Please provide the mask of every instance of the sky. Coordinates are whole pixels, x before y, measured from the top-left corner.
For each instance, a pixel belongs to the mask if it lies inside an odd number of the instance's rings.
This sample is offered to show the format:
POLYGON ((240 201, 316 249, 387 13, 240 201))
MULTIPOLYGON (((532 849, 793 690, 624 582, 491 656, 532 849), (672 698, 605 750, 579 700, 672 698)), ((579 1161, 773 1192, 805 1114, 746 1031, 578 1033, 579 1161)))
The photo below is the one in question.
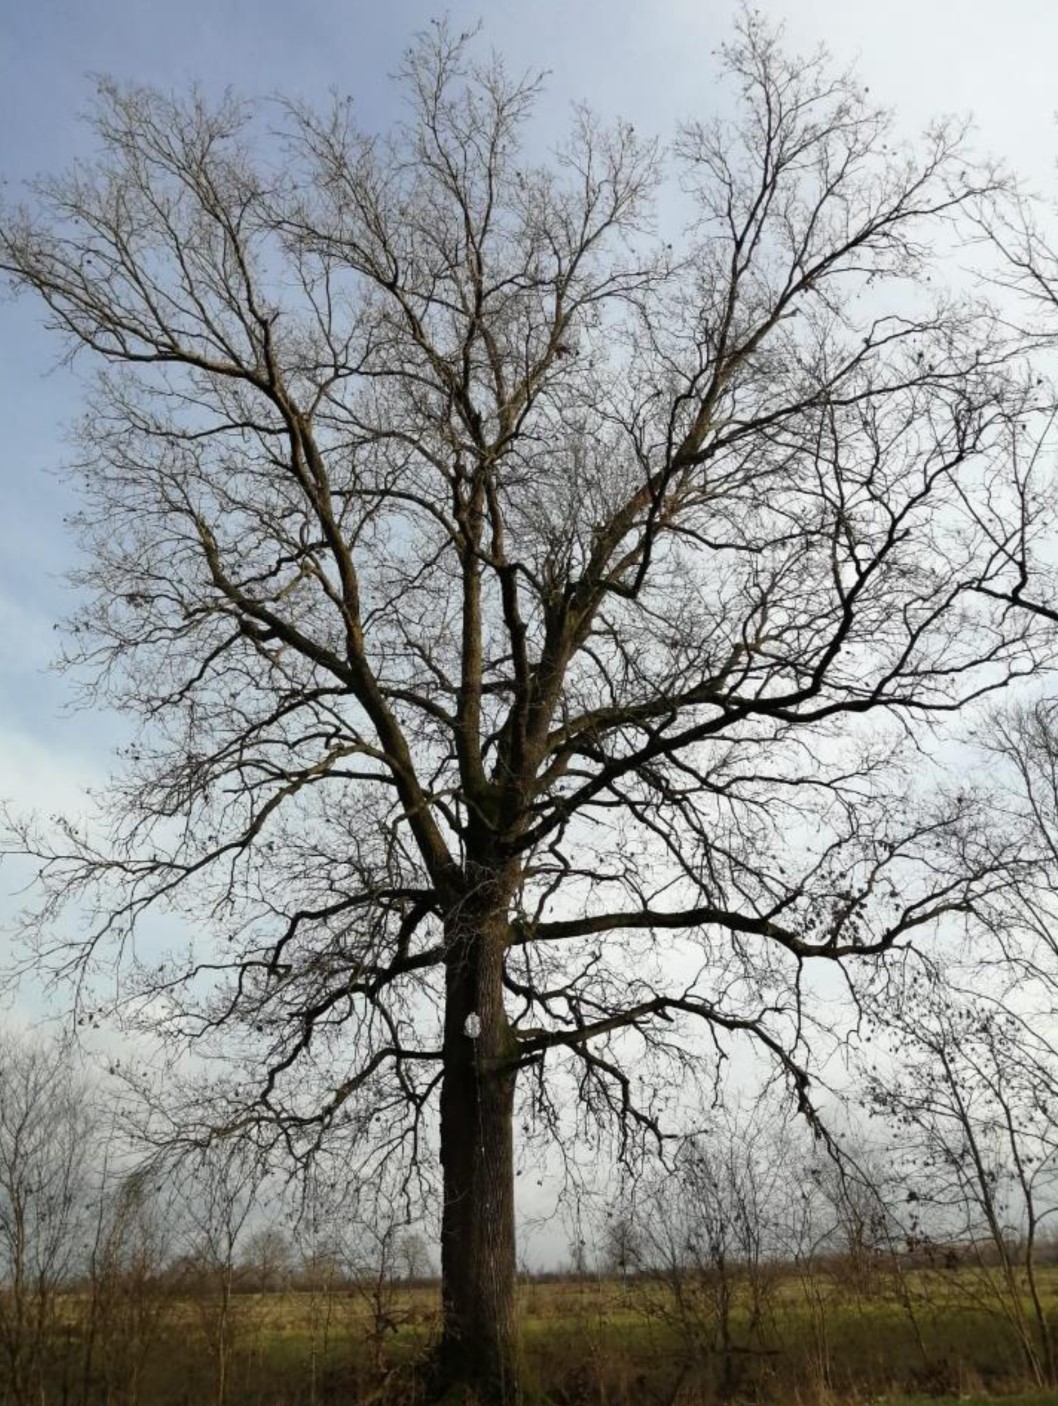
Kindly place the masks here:
MULTIPOLYGON (((0 0, 0 170, 6 201, 18 202, 28 177, 65 168, 91 149, 80 117, 99 73, 180 90, 197 81, 211 94, 230 86, 242 94, 324 99, 331 88, 352 97, 362 126, 384 129, 397 114, 399 100, 389 79, 411 34, 444 9, 425 0, 301 0, 185 0, 179 5, 148 0, 0 0)), ((74 553, 61 521, 73 504, 55 471, 69 452, 63 434, 78 413, 82 384, 78 371, 57 364, 58 346, 43 332, 35 306, 0 298, 0 798, 45 812, 82 810, 85 788, 105 778, 121 723, 108 716, 70 713, 74 681, 47 669, 70 597, 62 581, 74 553)), ((766 0, 758 7, 769 19, 786 21, 794 48, 809 49, 824 41, 838 60, 855 66, 876 99, 895 108, 906 131, 914 132, 939 113, 973 114, 982 150, 1003 157, 1041 191, 1058 190, 1058 129, 1052 58, 1058 50, 1058 4, 1032 0, 888 0, 884 5, 842 0, 766 0)), ((622 116, 665 137, 680 119, 715 111, 712 52, 728 31, 735 7, 726 0, 477 0, 452 0, 446 12, 459 28, 482 21, 485 41, 504 53, 512 67, 547 70, 544 126, 558 134, 571 101, 585 100, 605 117, 622 116)), ((0 871, 0 962, 18 900, 10 892, 25 874, 16 864, 0 871)), ((21 1020, 39 1006, 39 995, 28 993, 4 1019, 21 1020)))
MULTIPOLYGON (((188 0, 180 6, 148 0, 0 0, 0 173, 9 202, 21 199, 27 177, 63 169, 91 148, 80 118, 99 72, 179 90, 195 81, 214 94, 229 86, 244 94, 324 97, 331 87, 352 96, 364 127, 384 127, 394 118, 399 100, 389 79, 411 34, 442 11, 428 0, 395 0, 386 6, 357 0, 308 0, 296 5, 266 0, 188 0)), ((0 461, 0 795, 48 808, 75 802, 87 779, 106 773, 106 751, 119 733, 113 718, 69 714, 74 681, 47 671, 56 645, 54 625, 69 606, 62 576, 72 560, 72 544, 61 523, 71 504, 55 471, 69 452, 63 433, 77 415, 81 386, 77 372, 57 365, 58 350, 29 302, 0 301, 0 399, 4 429, 0 461)), ((840 61, 854 63, 878 100, 894 107, 910 132, 940 112, 973 113, 984 149, 1005 157, 1041 190, 1049 189, 1058 150, 1052 59, 1058 48, 1058 7, 1041 0, 1010 0, 1001 7, 981 0, 895 0, 883 6, 827 0, 765 0, 760 8, 770 18, 785 21, 795 46, 807 50, 824 41, 840 61)), ((506 55, 512 66, 548 70, 544 120, 557 133, 571 101, 585 100, 603 115, 628 117, 641 130, 667 134, 679 119, 715 108, 711 54, 728 30, 734 7, 728 0, 536 0, 535 4, 457 0, 446 11, 459 27, 482 22, 485 40, 506 55)), ((0 904, 8 899, 0 876, 0 904)))

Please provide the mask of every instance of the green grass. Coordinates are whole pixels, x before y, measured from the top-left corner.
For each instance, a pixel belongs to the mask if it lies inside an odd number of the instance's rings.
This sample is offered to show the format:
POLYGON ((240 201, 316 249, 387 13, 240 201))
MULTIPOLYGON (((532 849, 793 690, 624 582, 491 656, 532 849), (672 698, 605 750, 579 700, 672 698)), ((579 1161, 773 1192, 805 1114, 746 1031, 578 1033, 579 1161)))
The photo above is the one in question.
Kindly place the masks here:
MULTIPOLYGON (((1009 1406, 1058 1406, 1058 1392, 1035 1392, 1001 1305, 967 1275, 939 1275, 909 1278, 900 1294, 881 1283, 870 1296, 858 1295, 838 1279, 817 1279, 806 1286, 790 1275, 772 1284, 762 1327, 753 1332, 747 1302, 740 1302, 730 1324, 736 1353, 719 1351, 703 1294, 698 1318, 679 1315, 672 1297, 660 1285, 561 1281, 518 1286, 525 1370, 540 1399, 564 1406, 711 1406, 725 1398, 760 1406, 938 1406, 1002 1400, 1009 1406), (906 1295, 913 1300, 915 1324, 907 1314, 906 1295)), ((416 1406, 420 1365, 439 1328, 439 1297, 435 1288, 398 1291, 387 1306, 397 1328, 377 1336, 369 1305, 356 1290, 338 1290, 327 1305, 307 1293, 238 1296, 229 1406, 329 1406, 364 1398, 386 1383, 377 1406, 416 1406)), ((139 1406, 209 1406, 214 1369, 203 1327, 208 1305, 184 1298, 169 1302, 164 1324, 146 1359, 139 1406)), ((63 1366, 48 1404, 65 1399, 62 1382, 78 1381, 78 1324, 84 1305, 72 1298, 67 1305, 63 1366)), ((1043 1274, 1043 1295, 1058 1324, 1058 1269, 1043 1274)))

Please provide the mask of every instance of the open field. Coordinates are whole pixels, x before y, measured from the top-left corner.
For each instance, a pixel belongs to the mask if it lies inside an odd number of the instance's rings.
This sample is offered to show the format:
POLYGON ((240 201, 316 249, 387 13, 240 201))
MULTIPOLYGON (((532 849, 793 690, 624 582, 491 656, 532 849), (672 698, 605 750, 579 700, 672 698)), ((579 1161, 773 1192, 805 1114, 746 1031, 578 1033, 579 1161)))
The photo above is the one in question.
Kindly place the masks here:
MULTIPOLYGON (((1012 1406, 1052 1406, 1058 1396, 1033 1382, 1008 1311, 999 1298, 989 1299, 974 1276, 962 1272, 909 1275, 898 1288, 882 1283, 863 1293, 830 1275, 803 1280, 788 1272, 770 1284, 755 1320, 745 1297, 735 1299, 725 1327, 716 1312, 715 1283, 677 1294, 658 1280, 544 1279, 524 1282, 519 1291, 526 1376, 533 1398, 563 1406, 609 1402, 617 1406, 687 1406, 723 1400, 768 1403, 882 1403, 897 1406, 1004 1399, 1012 1406)), ((86 1303, 73 1294, 65 1299, 46 1401, 117 1406, 204 1406, 218 1400, 218 1365, 223 1355, 226 1406, 322 1406, 334 1402, 412 1403, 422 1399, 425 1383, 423 1363, 437 1332, 439 1303, 435 1286, 375 1288, 343 1284, 326 1291, 235 1293, 220 1341, 217 1299, 174 1292, 157 1305, 153 1329, 146 1334, 125 1305, 126 1341, 116 1319, 87 1354, 86 1303)), ((1058 1329, 1058 1268, 1040 1271, 1042 1295, 1058 1329)))

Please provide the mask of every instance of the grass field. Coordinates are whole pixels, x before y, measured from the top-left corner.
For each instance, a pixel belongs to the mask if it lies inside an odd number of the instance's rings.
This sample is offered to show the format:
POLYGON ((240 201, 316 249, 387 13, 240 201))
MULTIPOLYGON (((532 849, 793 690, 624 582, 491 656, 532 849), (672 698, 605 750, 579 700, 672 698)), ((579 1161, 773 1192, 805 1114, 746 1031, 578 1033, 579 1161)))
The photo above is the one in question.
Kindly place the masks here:
MULTIPOLYGON (((525 1374, 532 1399, 561 1406, 690 1406, 710 1402, 755 1402, 762 1406, 827 1406, 831 1403, 919 1406, 1004 1399, 1011 1406, 1056 1406, 1058 1395, 1034 1382, 1007 1306, 963 1274, 936 1274, 855 1292, 837 1278, 776 1277, 755 1316, 746 1298, 735 1298, 724 1330, 716 1312, 715 1285, 700 1285, 679 1304, 669 1288, 655 1281, 554 1280, 523 1283, 519 1289, 525 1374)), ((344 1285, 331 1291, 235 1295, 223 1334, 218 1328, 216 1299, 175 1295, 159 1306, 152 1331, 129 1343, 116 1319, 85 1366, 84 1312, 72 1297, 51 1371, 48 1400, 127 1406, 203 1406, 217 1400, 218 1364, 224 1357, 226 1406, 325 1406, 339 1402, 412 1403, 423 1397, 423 1361, 437 1335, 439 1303, 435 1287, 385 1289, 372 1300, 364 1290, 344 1285)), ((1058 1332, 1058 1269, 1042 1273, 1043 1298, 1058 1332)))

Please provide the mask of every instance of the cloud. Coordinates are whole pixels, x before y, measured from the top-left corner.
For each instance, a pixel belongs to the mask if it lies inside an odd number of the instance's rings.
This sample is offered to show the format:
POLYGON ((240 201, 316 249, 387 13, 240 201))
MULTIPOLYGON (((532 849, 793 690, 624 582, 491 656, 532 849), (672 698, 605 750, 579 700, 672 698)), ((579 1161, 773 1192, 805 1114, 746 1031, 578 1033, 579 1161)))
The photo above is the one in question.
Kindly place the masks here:
POLYGON ((69 745, 63 745, 62 729, 50 727, 35 733, 15 723, 7 723, 0 717, 0 796, 15 812, 32 812, 44 815, 84 815, 89 807, 87 793, 91 787, 99 785, 108 774, 102 758, 94 763, 89 754, 71 739, 69 745))
MULTIPOLYGON (((60 727, 43 715, 41 726, 32 730, 17 720, 5 719, 0 712, 0 799, 14 816, 38 815, 43 819, 60 814, 77 819, 85 817, 90 809, 88 790, 105 779, 105 766, 80 745, 70 724, 60 727)), ((8 855, 0 868, 0 972, 13 963, 19 913, 32 903, 35 864, 29 859, 8 855)), ((4 1024, 32 1025, 48 1015, 55 1005, 36 982, 21 981, 14 1002, 3 1011, 4 1024)), ((0 625, 10 626, 11 615, 6 601, 0 600, 0 625)))

